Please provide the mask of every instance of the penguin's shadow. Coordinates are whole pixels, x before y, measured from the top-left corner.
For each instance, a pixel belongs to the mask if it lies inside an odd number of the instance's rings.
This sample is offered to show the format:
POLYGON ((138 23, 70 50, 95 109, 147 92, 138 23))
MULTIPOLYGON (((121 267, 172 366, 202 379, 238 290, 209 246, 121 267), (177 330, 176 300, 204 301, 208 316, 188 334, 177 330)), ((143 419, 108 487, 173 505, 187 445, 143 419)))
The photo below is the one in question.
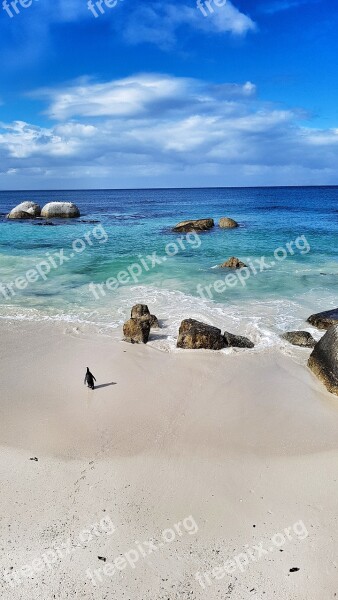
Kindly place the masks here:
POLYGON ((102 388, 108 387, 113 385, 117 385, 117 382, 113 382, 104 384, 96 385, 95 386, 95 390, 102 388))

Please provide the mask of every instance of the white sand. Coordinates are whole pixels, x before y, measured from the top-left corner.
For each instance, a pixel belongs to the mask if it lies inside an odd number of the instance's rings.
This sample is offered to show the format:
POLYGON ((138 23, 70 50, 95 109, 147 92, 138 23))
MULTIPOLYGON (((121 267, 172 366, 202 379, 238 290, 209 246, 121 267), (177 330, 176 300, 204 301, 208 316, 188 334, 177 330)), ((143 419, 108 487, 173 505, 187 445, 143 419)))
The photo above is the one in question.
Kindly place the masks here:
POLYGON ((2 547, 1 574, 12 567, 16 583, 0 581, 2 598, 29 600, 74 598, 130 600, 205 599, 328 600, 338 594, 338 468, 338 399, 326 392, 304 365, 310 351, 300 350, 300 365, 284 354, 239 352, 228 356, 216 353, 182 351, 176 354, 163 353, 153 348, 115 342, 92 331, 76 332, 72 326, 1 321, 0 327, 1 467, 1 531, 2 547), (203 579, 205 590, 195 579, 196 572, 204 573, 261 544, 269 552, 244 566, 218 580, 212 574, 203 579), (152 539, 161 547, 136 562, 109 576, 101 571, 111 560, 152 539), (74 548, 51 565, 24 577, 19 569, 69 540, 74 548), (78 541, 82 531, 108 515, 115 524, 115 533, 98 531, 89 542, 78 541), (82 385, 86 366, 90 367, 100 384, 115 383, 92 391, 82 385), (160 533, 192 515, 193 519, 182 524, 173 541, 164 543, 160 533), (270 540, 290 527, 279 550, 270 540), (92 584, 85 570, 101 569, 92 584), (199 531, 186 525, 196 523, 199 531))

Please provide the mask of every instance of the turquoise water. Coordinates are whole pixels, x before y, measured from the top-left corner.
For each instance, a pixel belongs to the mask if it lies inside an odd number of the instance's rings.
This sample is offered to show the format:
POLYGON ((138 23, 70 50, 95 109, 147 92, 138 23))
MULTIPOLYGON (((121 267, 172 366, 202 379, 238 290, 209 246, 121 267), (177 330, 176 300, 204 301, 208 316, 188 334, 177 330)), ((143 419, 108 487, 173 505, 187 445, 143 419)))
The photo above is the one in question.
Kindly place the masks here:
POLYGON ((166 325, 162 337, 173 343, 180 320, 186 317, 202 318, 219 326, 249 334, 259 343, 273 340, 278 333, 290 327, 304 326, 304 319, 312 312, 337 306, 338 276, 338 188, 317 188, 190 189, 106 191, 30 192, 0 192, 0 315, 4 318, 19 319, 55 319, 77 323, 88 322, 115 329, 124 321, 132 304, 139 301, 147 302, 166 325), (27 198, 42 204, 55 200, 74 201, 81 210, 81 218, 69 221, 53 221, 53 226, 39 225, 40 221, 8 222, 4 216, 14 206, 27 198), (240 222, 240 228, 232 230, 215 229, 197 236, 172 233, 171 227, 181 219, 211 217, 217 222, 221 216, 229 216, 240 222), (216 281, 223 280, 229 272, 216 267, 233 255, 260 270, 259 257, 274 265, 256 274, 251 270, 249 278, 244 282, 237 278, 235 284, 213 287, 216 281), (41 271, 51 270, 34 281, 30 272, 40 264, 41 271), (104 283, 111 278, 120 279, 118 284, 112 280, 109 290, 104 283), (61 252, 69 259, 60 266, 61 252), (91 283, 103 285, 95 288, 88 288, 91 283), (273 252, 279 247, 277 259, 273 252))

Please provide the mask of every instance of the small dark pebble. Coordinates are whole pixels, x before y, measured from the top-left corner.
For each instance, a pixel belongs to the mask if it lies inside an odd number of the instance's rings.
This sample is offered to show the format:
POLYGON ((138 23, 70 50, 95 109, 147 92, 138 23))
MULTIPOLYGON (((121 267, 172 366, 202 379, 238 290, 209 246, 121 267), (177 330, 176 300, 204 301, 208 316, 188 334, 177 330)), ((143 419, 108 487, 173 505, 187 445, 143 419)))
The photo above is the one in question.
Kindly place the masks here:
POLYGON ((98 559, 104 561, 102 562, 106 562, 106 558, 104 557, 98 556, 98 559))
POLYGON ((288 571, 291 573, 296 572, 300 570, 299 568, 292 568, 288 571))

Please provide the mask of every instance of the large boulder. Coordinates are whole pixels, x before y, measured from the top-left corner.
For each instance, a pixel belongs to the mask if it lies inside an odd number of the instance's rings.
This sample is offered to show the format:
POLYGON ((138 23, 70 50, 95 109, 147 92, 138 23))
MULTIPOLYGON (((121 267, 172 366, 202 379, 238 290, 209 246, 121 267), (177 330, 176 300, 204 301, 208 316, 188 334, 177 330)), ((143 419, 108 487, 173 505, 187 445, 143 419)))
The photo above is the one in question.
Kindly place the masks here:
POLYGON ((219 219, 219 227, 224 228, 234 228, 239 227, 239 224, 234 220, 230 218, 224 217, 219 219))
POLYGON ((11 210, 11 211, 8 215, 8 219, 23 219, 34 218, 40 216, 41 211, 41 207, 37 204, 33 202, 29 201, 24 201, 11 210))
POLYGON ((75 218, 80 216, 80 211, 76 205, 70 202, 50 202, 43 207, 41 211, 41 216, 45 218, 75 218))
POLYGON ((148 306, 143 304, 137 304, 132 307, 131 314, 131 318, 144 320, 149 321, 151 329, 152 328, 158 328, 159 324, 158 320, 156 316, 151 314, 150 313, 148 306))
POLYGON ((182 321, 179 331, 179 334, 176 347, 186 349, 204 349, 219 350, 225 347, 225 341, 220 329, 198 321, 193 319, 188 319, 182 321))
POLYGON ((226 331, 224 333, 224 339, 227 347, 249 348, 253 348, 254 347, 254 343, 246 337, 232 334, 226 331))
POLYGON ((324 384, 328 390, 328 391, 338 395, 338 324, 329 328, 328 330, 315 347, 309 358, 308 365, 313 372, 324 384))
POLYGON ((146 320, 131 318, 124 324, 123 328, 123 332, 125 340, 131 343, 142 343, 146 344, 148 342, 150 331, 150 324, 149 320, 146 320))
POLYGON ((338 308, 336 308, 331 310, 318 313, 312 315, 306 320, 311 324, 319 329, 327 329, 333 325, 338 324, 338 308))
POLYGON ((237 269, 245 267, 247 267, 247 265, 241 261, 236 257, 231 257, 225 262, 219 265, 220 268, 226 268, 237 269))
POLYGON ((9 216, 8 214, 8 218, 14 220, 30 219, 34 219, 34 216, 31 214, 27 212, 23 211, 17 211, 15 214, 15 216, 9 216))
POLYGON ((208 230, 214 227, 214 220, 211 218, 204 219, 194 220, 183 221, 177 224, 173 229, 174 232, 180 232, 201 231, 208 230))
POLYGON ((282 338, 289 342, 291 344, 297 346, 309 348, 314 348, 316 343, 316 342, 312 335, 308 332, 304 331, 292 331, 283 333, 282 338))

